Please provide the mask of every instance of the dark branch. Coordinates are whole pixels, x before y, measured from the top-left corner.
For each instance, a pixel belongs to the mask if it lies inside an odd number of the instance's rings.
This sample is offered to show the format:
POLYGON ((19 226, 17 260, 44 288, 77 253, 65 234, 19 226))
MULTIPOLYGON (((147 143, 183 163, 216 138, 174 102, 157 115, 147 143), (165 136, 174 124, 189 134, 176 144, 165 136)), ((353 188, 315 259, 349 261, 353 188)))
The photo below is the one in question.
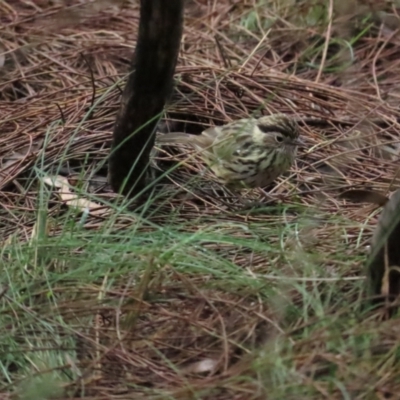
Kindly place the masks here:
POLYGON ((371 252, 367 264, 367 282, 370 293, 377 298, 393 301, 400 295, 400 271, 399 273, 400 260, 400 190, 396 190, 384 207, 380 216, 373 238, 371 245, 371 252))
POLYGON ((112 151, 109 162, 109 178, 114 191, 119 191, 126 195, 133 196, 145 188, 150 152, 154 144, 154 138, 155 129, 167 100, 171 93, 173 85, 173 76, 178 55, 183 23, 183 0, 141 0, 140 20, 137 44, 132 64, 132 70, 123 93, 120 109, 118 113, 113 135, 112 151))

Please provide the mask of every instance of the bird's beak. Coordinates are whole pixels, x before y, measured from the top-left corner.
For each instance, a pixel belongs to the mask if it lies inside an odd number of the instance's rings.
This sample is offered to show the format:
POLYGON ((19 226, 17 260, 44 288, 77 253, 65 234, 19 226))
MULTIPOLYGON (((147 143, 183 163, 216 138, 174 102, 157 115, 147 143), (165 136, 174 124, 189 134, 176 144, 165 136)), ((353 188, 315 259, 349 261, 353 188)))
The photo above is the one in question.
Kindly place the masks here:
POLYGON ((301 147, 305 147, 306 145, 304 141, 300 138, 298 138, 293 140, 292 140, 290 144, 294 146, 301 147))

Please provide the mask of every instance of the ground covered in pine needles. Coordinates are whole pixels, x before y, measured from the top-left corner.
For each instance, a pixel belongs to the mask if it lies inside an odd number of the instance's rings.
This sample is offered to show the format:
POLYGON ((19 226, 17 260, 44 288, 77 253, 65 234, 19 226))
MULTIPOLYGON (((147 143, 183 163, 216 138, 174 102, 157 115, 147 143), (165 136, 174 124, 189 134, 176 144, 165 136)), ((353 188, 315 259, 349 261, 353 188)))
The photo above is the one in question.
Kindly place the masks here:
POLYGON ((156 160, 167 176, 144 201, 134 204, 113 193, 107 185, 107 163, 114 121, 136 39, 139 12, 137 1, 44 1, 0 1, 0 238, 2 246, 0 290, 0 399, 17 398, 31 399, 62 398, 113 399, 397 399, 400 388, 399 316, 390 318, 368 306, 364 268, 370 240, 380 207, 341 199, 340 194, 350 188, 366 188, 389 194, 398 187, 400 68, 400 38, 396 2, 257 0, 187 0, 184 32, 176 77, 176 88, 159 129, 177 128, 195 133, 212 124, 220 124, 245 116, 284 112, 304 119, 301 133, 308 147, 300 151, 296 165, 264 194, 261 189, 232 193, 220 185, 195 154, 184 148, 160 149, 156 160))

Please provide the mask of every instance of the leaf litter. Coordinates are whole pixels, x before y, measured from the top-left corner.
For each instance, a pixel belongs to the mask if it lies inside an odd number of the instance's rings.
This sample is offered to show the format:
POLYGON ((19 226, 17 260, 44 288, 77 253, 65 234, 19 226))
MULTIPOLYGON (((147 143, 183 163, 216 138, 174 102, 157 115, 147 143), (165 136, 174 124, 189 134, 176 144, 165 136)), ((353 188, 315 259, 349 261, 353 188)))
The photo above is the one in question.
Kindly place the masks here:
MULTIPOLYGON (((373 7, 365 2, 351 1, 346 9, 335 4, 330 32, 324 12, 304 1, 294 7, 293 2, 269 1, 267 6, 257 6, 251 2, 210 1, 187 1, 185 32, 176 73, 176 88, 159 129, 183 129, 194 134, 209 126, 257 113, 286 112, 304 120, 301 132, 309 148, 300 154, 292 171, 267 192, 278 206, 263 213, 240 212, 244 203, 261 201, 259 191, 244 191, 238 197, 219 185, 195 154, 179 149, 162 149, 157 156, 158 165, 169 167, 182 163, 168 175, 162 191, 149 209, 148 221, 134 234, 144 236, 155 226, 168 226, 173 210, 175 224, 189 236, 210 230, 232 241, 208 241, 187 250, 200 258, 212 251, 214 262, 228 263, 244 271, 240 278, 249 283, 249 291, 242 293, 212 284, 209 273, 183 275, 176 266, 160 262, 148 273, 146 289, 138 296, 123 275, 110 290, 99 282, 88 284, 75 280, 51 289, 62 294, 57 305, 58 315, 73 326, 76 354, 64 363, 74 366, 67 388, 72 391, 85 384, 87 396, 117 399, 121 393, 135 393, 136 399, 162 392, 176 398, 190 398, 194 392, 205 393, 202 398, 219 399, 268 398, 268 384, 276 379, 274 357, 291 357, 295 375, 280 376, 289 387, 308 389, 308 398, 342 398, 343 389, 330 384, 326 378, 332 370, 352 398, 371 389, 378 398, 396 398, 398 363, 382 366, 372 389, 366 388, 366 379, 377 373, 375 367, 350 350, 338 354, 326 345, 337 338, 320 324, 318 312, 286 322, 286 309, 307 304, 307 297, 316 292, 336 298, 329 290, 329 279, 342 281, 338 287, 352 306, 359 296, 353 280, 364 278, 360 265, 378 217, 376 212, 365 206, 340 198, 340 193, 359 190, 388 195, 399 187, 398 169, 399 142, 398 79, 399 41, 393 10, 382 2, 373 7), (137 317, 131 331, 122 333, 119 320, 133 311, 137 317), (276 286, 277 279, 285 281, 270 301, 260 294, 265 287, 276 286), (304 230, 313 252, 301 248, 304 230), (238 245, 243 239, 252 241, 254 248, 238 245), (309 264, 323 268, 323 276, 309 268, 309 264), (288 337, 291 349, 279 352, 288 337), (262 375, 254 371, 256 363, 262 363, 262 375), (162 295, 163 301, 152 301, 154 294, 162 295), (260 347, 264 350, 256 356, 252 351, 260 347), (287 237, 284 230, 293 227, 287 237), (133 295, 133 303, 124 302, 133 295)), ((114 232, 126 232, 139 221, 128 210, 116 212, 109 206, 120 199, 104 183, 114 120, 135 43, 139 15, 137 2, 62 2, 1 3, 0 114, 1 239, 6 249, 35 236, 41 179, 54 192, 58 201, 45 203, 48 216, 57 216, 63 206, 88 214, 84 229, 97 231, 102 226, 97 217, 112 218, 114 232), (86 189, 96 180, 103 184, 91 186, 93 192, 81 194, 74 180, 77 175, 86 189), (96 97, 94 102, 91 72, 95 78, 96 97)), ((355 325, 342 326, 342 337, 375 333, 367 351, 374 355, 395 350, 397 341, 396 319, 375 325, 380 313, 372 313, 355 325)), ((121 257, 136 265, 146 266, 149 259, 127 254, 121 257)), ((59 255, 49 265, 49 273, 67 265, 59 255)), ((334 319, 348 311, 332 302, 330 315, 334 319)), ((40 348, 59 345, 49 337, 46 343, 31 339, 40 348)), ((24 338, 25 330, 16 323, 23 313, 15 321, 14 336, 24 338)), ((40 302, 29 307, 29 312, 40 316, 43 309, 40 302)), ((9 368, 16 382, 25 371, 9 368)), ((78 242, 70 254, 80 255, 83 244, 78 242)), ((10 302, 10 281, 1 299, 10 302)), ((63 325, 57 325, 63 338, 71 334, 63 325)), ((62 224, 52 229, 52 236, 62 235, 62 224)), ((3 381, 2 390, 6 393, 13 389, 3 381)), ((382 205, 384 200, 378 196, 373 205, 382 205)), ((178 248, 173 255, 179 265, 178 248)))

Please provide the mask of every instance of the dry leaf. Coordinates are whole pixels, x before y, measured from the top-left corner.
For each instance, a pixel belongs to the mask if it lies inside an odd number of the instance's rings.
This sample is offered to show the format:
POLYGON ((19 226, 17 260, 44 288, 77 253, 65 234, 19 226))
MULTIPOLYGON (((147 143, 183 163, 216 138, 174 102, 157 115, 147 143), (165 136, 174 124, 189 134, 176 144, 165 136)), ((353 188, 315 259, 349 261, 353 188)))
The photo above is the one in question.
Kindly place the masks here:
POLYGON ((111 211, 107 208, 80 196, 70 190, 70 186, 68 182, 68 179, 62 176, 48 176, 43 178, 43 182, 51 186, 55 187, 59 189, 59 194, 63 202, 70 207, 82 212, 86 212, 92 215, 104 216, 111 211))
POLYGON ((208 358, 194 363, 188 366, 182 371, 185 375, 188 374, 197 374, 202 373, 213 372, 216 368, 218 364, 218 361, 210 358, 208 358))
POLYGON ((370 190, 364 189, 355 189, 351 190, 348 190, 340 194, 338 198, 343 199, 358 203, 366 203, 375 204, 379 206, 383 206, 390 200, 387 196, 382 193, 370 190))
POLYGON ((61 188, 63 187, 65 183, 64 180, 65 178, 61 176, 47 176, 43 178, 43 182, 46 184, 50 186, 53 186, 57 188, 61 188))

